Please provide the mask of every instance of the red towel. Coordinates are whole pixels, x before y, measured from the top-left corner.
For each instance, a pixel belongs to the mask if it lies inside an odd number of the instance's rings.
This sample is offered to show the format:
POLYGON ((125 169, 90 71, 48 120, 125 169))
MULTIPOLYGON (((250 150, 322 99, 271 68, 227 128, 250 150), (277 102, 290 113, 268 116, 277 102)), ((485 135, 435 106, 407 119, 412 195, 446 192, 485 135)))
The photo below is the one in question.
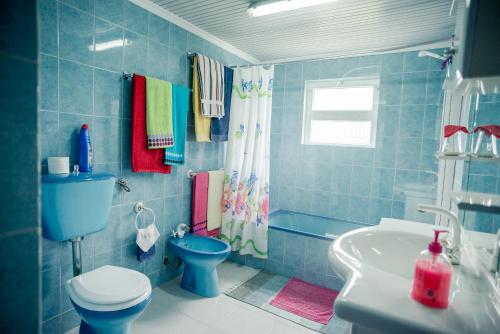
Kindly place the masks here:
POLYGON ((198 172, 194 177, 193 181, 192 204, 192 226, 191 230, 193 234, 207 236, 207 216, 208 194, 209 176, 208 172, 198 172))
POLYGON ((169 174, 171 173, 171 165, 163 165, 164 154, 164 150, 149 150, 147 146, 146 119, 146 77, 135 74, 134 73, 132 81, 132 166, 132 172, 147 172, 169 174))

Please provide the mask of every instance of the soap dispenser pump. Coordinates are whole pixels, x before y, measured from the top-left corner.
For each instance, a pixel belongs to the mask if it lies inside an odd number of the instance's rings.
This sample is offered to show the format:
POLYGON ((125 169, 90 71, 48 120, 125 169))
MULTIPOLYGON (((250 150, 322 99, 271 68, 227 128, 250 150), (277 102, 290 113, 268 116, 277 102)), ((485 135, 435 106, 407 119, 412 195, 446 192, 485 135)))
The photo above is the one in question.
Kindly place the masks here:
POLYGON ((452 272, 452 266, 448 257, 442 253, 442 246, 439 241, 439 234, 448 232, 444 230, 434 230, 434 240, 429 243, 427 250, 422 251, 415 262, 415 271, 412 290, 411 291, 411 297, 415 300, 427 306, 435 308, 447 308, 449 301, 449 294, 452 272))

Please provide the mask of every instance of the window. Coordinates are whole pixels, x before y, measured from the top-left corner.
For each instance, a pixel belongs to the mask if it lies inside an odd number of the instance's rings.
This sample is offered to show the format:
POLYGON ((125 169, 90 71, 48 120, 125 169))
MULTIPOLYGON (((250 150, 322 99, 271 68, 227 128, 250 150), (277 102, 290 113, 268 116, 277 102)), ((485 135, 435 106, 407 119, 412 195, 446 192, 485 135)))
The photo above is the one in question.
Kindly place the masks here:
POLYGON ((303 143, 311 145, 331 145, 365 147, 375 147, 379 84, 379 77, 365 77, 363 78, 347 78, 335 80, 324 80, 306 81, 305 88, 305 104, 303 130, 303 143))

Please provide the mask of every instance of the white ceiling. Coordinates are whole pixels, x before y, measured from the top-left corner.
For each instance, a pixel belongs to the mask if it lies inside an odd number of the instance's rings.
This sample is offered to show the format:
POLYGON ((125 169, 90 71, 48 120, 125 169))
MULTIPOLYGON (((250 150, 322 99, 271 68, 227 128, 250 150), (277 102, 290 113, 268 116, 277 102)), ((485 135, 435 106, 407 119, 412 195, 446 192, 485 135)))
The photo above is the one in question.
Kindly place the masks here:
POLYGON ((168 11, 250 55, 262 62, 312 58, 343 56, 404 48, 448 40, 454 31, 455 17, 449 15, 452 0, 341 0, 328 4, 261 17, 249 17, 246 13, 250 0, 149 0, 168 11))

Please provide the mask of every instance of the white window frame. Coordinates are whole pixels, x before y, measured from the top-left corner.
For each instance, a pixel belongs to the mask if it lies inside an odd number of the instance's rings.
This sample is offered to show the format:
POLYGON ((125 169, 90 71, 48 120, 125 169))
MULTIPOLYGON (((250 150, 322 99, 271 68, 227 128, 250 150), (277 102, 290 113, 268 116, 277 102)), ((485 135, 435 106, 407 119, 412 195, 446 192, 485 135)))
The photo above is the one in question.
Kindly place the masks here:
POLYGON ((366 77, 357 77, 337 79, 317 80, 309 80, 305 81, 304 98, 304 108, 302 136, 302 143, 306 145, 338 146, 347 147, 351 147, 374 148, 376 143, 377 122, 380 79, 378 76, 368 76, 366 77), (313 90, 317 88, 344 88, 356 87, 374 87, 373 104, 373 109, 369 111, 363 110, 358 111, 356 110, 341 111, 337 110, 333 111, 312 111, 313 97, 313 90), (370 143, 367 145, 314 142, 310 140, 310 136, 311 122, 315 120, 356 121, 371 121, 371 130, 370 143))

